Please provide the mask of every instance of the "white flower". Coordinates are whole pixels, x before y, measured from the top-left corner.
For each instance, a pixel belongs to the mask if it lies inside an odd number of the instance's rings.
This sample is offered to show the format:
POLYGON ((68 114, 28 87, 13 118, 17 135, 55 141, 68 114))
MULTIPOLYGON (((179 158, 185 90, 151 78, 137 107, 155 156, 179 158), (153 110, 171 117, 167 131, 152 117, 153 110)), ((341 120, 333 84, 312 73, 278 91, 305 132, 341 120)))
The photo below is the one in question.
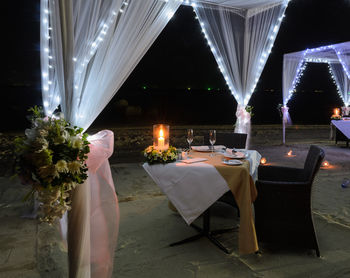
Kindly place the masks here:
POLYGON ((33 145, 37 150, 36 152, 41 152, 43 150, 47 149, 49 145, 48 141, 45 138, 37 137, 34 142, 33 145))
POLYGON ((60 172, 66 173, 68 172, 67 163, 65 160, 60 160, 56 163, 55 167, 59 173, 60 172))
POLYGON ((58 136, 54 138, 54 142, 56 145, 61 144, 63 144, 65 142, 65 138, 61 136, 58 136))
POLYGON ((48 131, 44 129, 39 129, 38 132, 40 136, 44 137, 48 136, 48 131))
POLYGON ((68 168, 71 173, 76 174, 80 174, 80 163, 77 161, 72 161, 74 162, 69 162, 68 164, 68 168))
POLYGON ((64 139, 68 141, 69 137, 70 137, 69 132, 67 130, 63 130, 61 135, 64 139))
POLYGON ((37 132, 35 128, 31 129, 26 129, 25 132, 26 137, 31 141, 34 141, 37 135, 37 132))
POLYGON ((78 137, 76 136, 71 138, 72 147, 78 149, 80 149, 82 147, 83 143, 83 141, 78 137))

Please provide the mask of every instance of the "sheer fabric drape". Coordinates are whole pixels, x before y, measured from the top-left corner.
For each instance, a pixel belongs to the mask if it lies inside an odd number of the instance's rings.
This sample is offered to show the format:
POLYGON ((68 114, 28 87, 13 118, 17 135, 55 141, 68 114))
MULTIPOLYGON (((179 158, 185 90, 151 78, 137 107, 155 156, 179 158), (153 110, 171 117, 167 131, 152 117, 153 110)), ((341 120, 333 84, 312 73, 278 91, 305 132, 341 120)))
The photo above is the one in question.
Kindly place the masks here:
MULTIPOLYGON (((96 0, 92 1, 78 0, 41 0, 41 57, 43 102, 46 114, 50 116, 59 104, 69 123, 87 129, 115 94, 174 14, 182 1, 176 0, 163 1, 155 0, 96 0)), ((77 187, 73 196, 72 209, 69 213, 68 222, 68 241, 70 277, 110 277, 112 273, 114 250, 118 233, 119 213, 118 204, 107 158, 113 153, 113 134, 105 131, 89 138, 91 146, 88 163, 89 169, 89 177, 83 185, 77 187)))
POLYGON ((223 75, 228 85, 238 104, 236 116, 243 118, 238 118, 236 124, 236 132, 240 132, 249 133, 250 120, 246 121, 247 116, 242 110, 248 103, 255 88, 275 40, 285 10, 287 6, 288 1, 248 1, 236 1, 236 8, 232 8, 216 6, 209 3, 198 3, 194 8, 202 27, 203 32, 207 39, 213 54, 223 75), (258 2, 260 5, 256 6, 258 2))
POLYGON ((42 79, 44 107, 47 114, 51 114, 59 103, 67 121, 87 129, 115 94, 174 14, 181 3, 180 0, 161 1, 157 0, 96 0, 92 1, 78 0, 59 1, 55 0, 42 0, 42 21, 48 24, 41 24, 42 49, 42 67, 43 75, 42 79))
POLYGON ((348 76, 344 70, 342 65, 337 63, 333 63, 331 64, 330 65, 331 73, 333 74, 338 90, 338 92, 345 106, 349 106, 350 102, 350 97, 349 93, 350 91, 350 80, 348 76))

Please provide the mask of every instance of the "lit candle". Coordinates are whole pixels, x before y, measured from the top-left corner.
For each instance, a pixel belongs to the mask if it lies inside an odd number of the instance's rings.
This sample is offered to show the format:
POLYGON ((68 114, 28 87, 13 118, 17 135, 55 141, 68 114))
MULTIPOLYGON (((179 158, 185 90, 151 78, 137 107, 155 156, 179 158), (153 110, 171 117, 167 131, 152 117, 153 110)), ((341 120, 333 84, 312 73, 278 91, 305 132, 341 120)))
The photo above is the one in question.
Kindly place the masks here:
POLYGON ((324 161, 322 164, 323 167, 327 167, 330 166, 329 162, 328 161, 324 161))
POLYGON ((260 163, 264 165, 264 163, 265 165, 267 161, 265 157, 263 157, 262 159, 261 157, 260 163))
POLYGON ((337 116, 338 116, 340 112, 339 108, 335 108, 334 110, 334 114, 337 116))
POLYGON ((159 132, 158 145, 158 149, 160 150, 164 150, 164 142, 165 144, 164 134, 162 129, 161 128, 159 132))
POLYGON ((292 150, 290 150, 287 154, 287 156, 292 156, 292 150))

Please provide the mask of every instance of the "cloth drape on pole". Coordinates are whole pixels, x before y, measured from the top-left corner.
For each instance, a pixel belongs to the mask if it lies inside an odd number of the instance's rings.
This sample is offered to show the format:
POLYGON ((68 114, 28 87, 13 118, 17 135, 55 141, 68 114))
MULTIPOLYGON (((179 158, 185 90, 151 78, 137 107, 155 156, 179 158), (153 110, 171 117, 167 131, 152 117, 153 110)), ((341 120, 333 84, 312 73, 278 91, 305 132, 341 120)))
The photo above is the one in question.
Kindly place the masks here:
MULTIPOLYGON (((293 93, 302 75, 307 63, 324 63, 328 64, 330 73, 337 87, 338 93, 344 104, 343 110, 347 110, 347 108, 350 104, 350 42, 344 42, 344 43, 329 45, 287 54, 284 55, 283 68, 283 106, 287 107, 289 101, 293 95, 293 93)), ((283 118, 283 143, 285 143, 285 128, 286 122, 283 118)), ((289 113, 285 115, 289 118, 289 113)))
MULTIPOLYGON (((182 2, 178 0, 163 1, 155 0, 96 0, 92 1, 80 0, 41 0, 41 57, 43 102, 45 113, 50 116, 59 104, 69 123, 87 129, 115 94, 166 25, 182 2)), ((70 277, 108 277, 112 276, 114 251, 118 231, 119 215, 118 203, 110 173, 108 160, 113 143, 112 135, 105 131, 102 135, 98 134, 91 138, 91 150, 88 161, 89 177, 83 185, 77 187, 73 196, 72 208, 68 218, 68 244, 70 268, 70 277), (102 170, 91 165, 91 161, 97 161, 103 166, 102 170), (98 157, 104 148, 108 149, 109 155, 98 157)))
POLYGON ((250 133, 250 115, 244 109, 248 103, 254 91, 272 48, 282 20, 288 1, 256 0, 249 0, 245 1, 235 1, 236 5, 233 7, 213 5, 211 1, 194 5, 195 11, 199 19, 204 34, 220 69, 228 85, 238 104, 236 115, 237 119, 235 131, 243 133, 250 133))

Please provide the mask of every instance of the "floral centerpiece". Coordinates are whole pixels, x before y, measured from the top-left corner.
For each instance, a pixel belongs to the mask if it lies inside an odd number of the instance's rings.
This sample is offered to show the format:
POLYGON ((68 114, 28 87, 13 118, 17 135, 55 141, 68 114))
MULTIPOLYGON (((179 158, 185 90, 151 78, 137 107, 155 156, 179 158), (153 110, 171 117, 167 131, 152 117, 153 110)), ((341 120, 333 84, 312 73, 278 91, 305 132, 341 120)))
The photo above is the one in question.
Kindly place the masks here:
POLYGON ((163 164, 172 162, 176 161, 177 155, 177 150, 176 148, 171 146, 166 150, 159 150, 153 147, 154 146, 148 146, 143 152, 144 156, 146 160, 149 164, 163 163, 163 164))
POLYGON ((31 185, 31 190, 24 199, 28 199, 37 192, 38 200, 40 204, 39 209, 40 220, 52 224, 57 218, 61 218, 65 212, 71 208, 71 197, 72 191, 78 184, 82 184, 87 178, 87 167, 86 162, 89 151, 89 143, 87 140, 87 134, 82 133, 83 129, 75 126, 71 126, 61 115, 55 115, 51 117, 44 117, 41 108, 35 107, 30 109, 34 115, 30 118, 31 124, 31 128, 25 130, 25 138, 17 138, 15 142, 16 148, 16 171, 23 183, 31 185))
POLYGON ((341 120, 342 118, 342 116, 340 114, 340 110, 339 108, 335 108, 334 111, 334 113, 331 117, 332 120, 341 120))
POLYGON ((341 120, 342 118, 342 116, 341 115, 337 115, 335 114, 331 116, 331 119, 334 120, 341 120))

